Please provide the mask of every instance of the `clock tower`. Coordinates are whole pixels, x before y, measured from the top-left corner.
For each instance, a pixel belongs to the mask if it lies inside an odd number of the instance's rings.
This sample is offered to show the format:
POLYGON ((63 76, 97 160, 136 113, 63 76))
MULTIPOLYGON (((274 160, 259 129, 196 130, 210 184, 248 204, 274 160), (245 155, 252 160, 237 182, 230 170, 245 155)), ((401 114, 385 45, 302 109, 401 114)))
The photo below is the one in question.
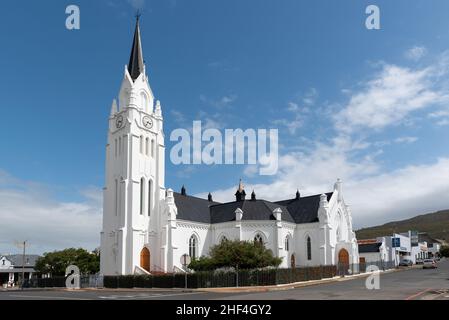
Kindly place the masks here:
POLYGON ((158 233, 160 222, 160 214, 162 202, 165 198, 164 175, 165 151, 161 105, 159 101, 155 101, 154 95, 150 86, 144 62, 140 32, 139 17, 137 17, 133 43, 129 63, 125 68, 118 100, 113 101, 109 118, 108 139, 106 149, 106 163, 105 184, 103 200, 103 228, 101 234, 101 274, 108 275, 146 273, 154 266, 159 265, 159 257, 157 248, 160 248, 158 233))

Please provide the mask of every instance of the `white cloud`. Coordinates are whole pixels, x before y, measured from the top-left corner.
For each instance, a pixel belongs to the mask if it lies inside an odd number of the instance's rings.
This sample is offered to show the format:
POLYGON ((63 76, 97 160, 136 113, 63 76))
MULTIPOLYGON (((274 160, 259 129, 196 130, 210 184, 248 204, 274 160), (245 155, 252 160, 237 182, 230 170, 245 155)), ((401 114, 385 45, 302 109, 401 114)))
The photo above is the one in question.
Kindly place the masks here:
MULTIPOLYGON (((272 183, 264 184, 247 184, 247 190, 255 190, 258 197, 270 200, 278 200, 292 198, 297 188, 301 189, 301 194, 305 195, 318 194, 332 190, 332 185, 338 178, 342 178, 344 183, 344 195, 347 203, 352 207, 355 228, 386 222, 390 220, 408 217, 449 207, 449 200, 447 196, 449 189, 449 158, 442 158, 433 163, 420 165, 411 165, 397 170, 385 171, 370 157, 366 157, 360 161, 351 160, 347 153, 352 147, 350 141, 334 141, 333 145, 318 145, 312 154, 290 153, 280 157, 279 174, 272 183)), ((218 201, 232 201, 236 186, 214 191, 213 196, 218 201)))
POLYGON ((347 105, 335 116, 336 125, 337 131, 349 133, 363 129, 375 129, 379 130, 388 126, 400 124, 405 122, 407 116, 414 111, 438 105, 449 100, 447 90, 442 91, 435 88, 433 79, 439 75, 434 67, 427 68, 418 70, 414 70, 393 65, 384 65, 382 71, 363 85, 361 91, 353 93, 347 105))
POLYGON ((102 191, 97 188, 90 187, 80 192, 84 199, 78 202, 59 201, 53 198, 50 192, 43 186, 32 182, 22 181, 4 173, 0 173, 0 209, 1 215, 0 252, 6 253, 15 252, 14 242, 28 240, 31 246, 28 250, 33 253, 38 253, 71 247, 81 247, 91 250, 99 246, 100 241, 102 202, 102 191))
POLYGON ((416 46, 411 48, 405 52, 405 57, 410 60, 414 61, 418 61, 419 60, 427 54, 427 50, 425 47, 421 46, 416 46))
POLYGON ((300 128, 304 125, 306 118, 310 111, 310 108, 315 105, 316 101, 318 97, 318 91, 314 88, 310 88, 304 95, 297 98, 296 101, 288 101, 285 111, 289 113, 288 118, 274 119, 273 124, 277 126, 285 127, 290 135, 295 135, 300 128))
POLYGON ((403 143, 410 144, 415 142, 419 139, 416 137, 399 137, 394 140, 395 143, 399 143, 399 144, 403 143))
POLYGON ((237 95, 231 94, 233 95, 226 95, 218 99, 211 99, 204 95, 200 95, 200 101, 204 103, 218 109, 222 109, 228 107, 234 102, 237 100, 237 95))

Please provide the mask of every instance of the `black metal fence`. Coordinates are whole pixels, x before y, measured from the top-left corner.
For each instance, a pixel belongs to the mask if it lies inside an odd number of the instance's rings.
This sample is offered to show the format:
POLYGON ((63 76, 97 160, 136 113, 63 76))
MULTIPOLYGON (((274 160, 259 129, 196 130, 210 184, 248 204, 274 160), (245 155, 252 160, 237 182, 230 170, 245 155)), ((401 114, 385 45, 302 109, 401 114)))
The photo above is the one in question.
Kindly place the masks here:
POLYGON ((186 275, 182 274, 146 276, 142 275, 118 276, 104 276, 104 287, 109 288, 202 288, 229 287, 239 287, 262 286, 284 284, 335 277, 337 274, 337 266, 321 266, 315 267, 288 269, 239 270, 238 272, 197 272, 186 275))
MULTIPOLYGON (((383 262, 370 262, 358 264, 339 264, 335 266, 306 267, 290 269, 265 269, 230 271, 222 271, 200 272, 185 274, 179 273, 160 275, 144 275, 110 276, 93 275, 80 277, 80 288, 183 288, 187 287, 192 289, 201 288, 232 287, 243 287, 277 285, 323 279, 364 273, 368 271, 385 270, 395 268, 394 262, 383 262), (374 265, 377 269, 373 270, 374 265)), ((36 288, 59 288, 66 287, 66 277, 51 277, 53 278, 31 279, 25 283, 25 287, 36 288)))

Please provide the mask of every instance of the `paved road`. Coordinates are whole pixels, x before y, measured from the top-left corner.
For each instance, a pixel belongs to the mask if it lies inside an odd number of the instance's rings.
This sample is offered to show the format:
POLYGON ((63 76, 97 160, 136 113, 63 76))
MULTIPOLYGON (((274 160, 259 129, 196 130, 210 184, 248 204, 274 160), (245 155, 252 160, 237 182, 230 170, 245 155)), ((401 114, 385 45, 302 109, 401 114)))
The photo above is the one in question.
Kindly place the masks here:
POLYGON ((259 300, 327 300, 331 299, 338 300, 342 299, 349 300, 434 300, 449 300, 449 260, 439 262, 439 268, 435 270, 412 269, 404 271, 380 274, 380 290, 368 290, 365 286, 366 278, 361 278, 299 288, 295 289, 255 293, 220 293, 196 292, 185 292, 178 290, 128 290, 83 290, 79 291, 47 290, 0 291, 0 300, 18 300, 22 299, 31 300, 148 300, 259 300))

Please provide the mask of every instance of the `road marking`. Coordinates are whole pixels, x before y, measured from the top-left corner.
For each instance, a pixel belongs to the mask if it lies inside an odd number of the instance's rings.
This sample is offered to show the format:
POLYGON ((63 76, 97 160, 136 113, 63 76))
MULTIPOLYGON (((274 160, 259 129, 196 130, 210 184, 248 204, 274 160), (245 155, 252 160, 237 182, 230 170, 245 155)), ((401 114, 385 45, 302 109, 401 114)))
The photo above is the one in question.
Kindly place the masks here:
POLYGON ((86 300, 88 299, 80 298, 75 298, 65 297, 57 296, 59 297, 47 296, 29 295, 9 295, 10 297, 23 298, 32 298, 43 299, 47 299, 51 300, 53 299, 72 300, 86 300))
POLYGON ((429 288, 425 290, 424 290, 406 298, 404 299, 406 300, 410 300, 414 299, 419 296, 433 289, 429 288))

